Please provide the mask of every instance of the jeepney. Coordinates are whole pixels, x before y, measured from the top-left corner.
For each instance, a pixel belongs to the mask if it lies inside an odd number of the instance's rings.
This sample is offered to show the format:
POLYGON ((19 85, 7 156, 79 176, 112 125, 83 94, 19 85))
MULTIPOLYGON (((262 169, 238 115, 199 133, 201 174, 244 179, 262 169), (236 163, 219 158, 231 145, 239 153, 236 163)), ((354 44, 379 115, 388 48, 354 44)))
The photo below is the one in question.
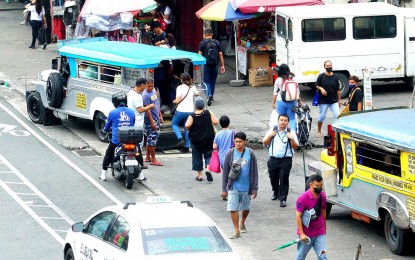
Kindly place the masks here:
POLYGON ((108 141, 108 135, 103 130, 105 119, 114 107, 111 101, 111 96, 118 91, 128 92, 138 77, 153 77, 156 83, 159 76, 168 77, 168 75, 160 75, 160 71, 171 72, 171 67, 179 76, 181 72, 188 72, 192 77, 196 86, 202 89, 202 67, 206 61, 204 57, 196 53, 170 49, 135 43, 110 41, 100 37, 95 38, 66 40, 59 43, 58 52, 60 56, 52 61, 52 69, 42 71, 31 87, 26 90, 28 117, 35 123, 49 124, 55 117, 60 119, 79 118, 93 120, 96 134, 101 141, 108 141), (159 70, 163 67, 167 69, 159 70))
POLYGON ((328 205, 327 216, 329 216, 333 204, 348 209, 352 212, 352 217, 366 222, 379 221, 383 223, 386 239, 391 251, 396 254, 404 254, 411 244, 415 229, 415 109, 401 108, 358 112, 338 118, 333 124, 328 126, 328 135, 324 137, 325 148, 321 153, 320 161, 311 162, 307 165, 310 171, 323 176, 328 205))

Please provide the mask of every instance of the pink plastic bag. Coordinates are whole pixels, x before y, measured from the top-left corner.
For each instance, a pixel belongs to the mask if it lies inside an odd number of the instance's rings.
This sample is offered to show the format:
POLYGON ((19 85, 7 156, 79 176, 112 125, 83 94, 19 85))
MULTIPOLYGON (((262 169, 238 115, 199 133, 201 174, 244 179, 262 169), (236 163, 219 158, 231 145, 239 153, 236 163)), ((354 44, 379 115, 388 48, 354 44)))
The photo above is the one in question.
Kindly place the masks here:
POLYGON ((219 160, 218 151, 216 150, 215 149, 212 153, 211 160, 210 158, 210 163, 208 168, 210 172, 219 173, 221 172, 221 169, 219 160))

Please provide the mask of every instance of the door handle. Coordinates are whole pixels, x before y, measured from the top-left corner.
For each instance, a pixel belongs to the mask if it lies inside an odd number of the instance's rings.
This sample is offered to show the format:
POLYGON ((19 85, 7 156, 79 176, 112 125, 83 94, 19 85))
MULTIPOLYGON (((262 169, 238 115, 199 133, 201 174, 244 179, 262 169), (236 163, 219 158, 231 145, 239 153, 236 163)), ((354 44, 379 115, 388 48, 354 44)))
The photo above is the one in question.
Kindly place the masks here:
POLYGON ((98 250, 94 248, 93 250, 96 252, 98 252, 98 250))

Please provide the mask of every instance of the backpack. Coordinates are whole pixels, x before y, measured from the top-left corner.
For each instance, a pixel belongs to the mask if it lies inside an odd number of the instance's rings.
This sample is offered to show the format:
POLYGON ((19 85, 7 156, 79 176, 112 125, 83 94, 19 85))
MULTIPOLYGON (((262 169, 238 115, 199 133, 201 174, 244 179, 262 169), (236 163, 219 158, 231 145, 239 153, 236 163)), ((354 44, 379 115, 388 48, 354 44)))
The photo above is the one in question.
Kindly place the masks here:
POLYGON ((289 101, 294 101, 299 99, 300 98, 299 94, 300 95, 298 84, 297 82, 290 78, 289 79, 285 79, 283 82, 281 90, 281 96, 282 100, 286 102, 289 101))
POLYGON ((216 66, 219 62, 219 52, 218 47, 212 39, 210 39, 206 41, 204 51, 204 55, 203 55, 206 59, 206 64, 209 66, 216 66))

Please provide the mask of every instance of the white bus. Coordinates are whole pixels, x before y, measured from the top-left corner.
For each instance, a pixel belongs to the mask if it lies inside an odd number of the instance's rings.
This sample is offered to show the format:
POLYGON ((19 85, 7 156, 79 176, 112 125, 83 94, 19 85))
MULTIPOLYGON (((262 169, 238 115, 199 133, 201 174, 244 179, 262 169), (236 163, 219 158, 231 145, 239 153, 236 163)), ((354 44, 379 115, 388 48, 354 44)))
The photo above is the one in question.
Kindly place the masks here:
POLYGON ((333 71, 339 75, 341 90, 341 98, 346 97, 349 92, 348 79, 349 75, 355 75, 362 79, 363 69, 368 69, 371 73, 371 78, 375 80, 404 80, 408 85, 413 86, 415 70, 415 8, 400 8, 384 3, 358 3, 356 4, 339 4, 312 6, 299 6, 278 8, 276 12, 275 27, 277 54, 276 60, 278 65, 284 63, 288 64, 291 70, 296 76, 297 81, 305 85, 314 86, 318 75, 323 71, 323 64, 326 59, 333 62, 333 71))

